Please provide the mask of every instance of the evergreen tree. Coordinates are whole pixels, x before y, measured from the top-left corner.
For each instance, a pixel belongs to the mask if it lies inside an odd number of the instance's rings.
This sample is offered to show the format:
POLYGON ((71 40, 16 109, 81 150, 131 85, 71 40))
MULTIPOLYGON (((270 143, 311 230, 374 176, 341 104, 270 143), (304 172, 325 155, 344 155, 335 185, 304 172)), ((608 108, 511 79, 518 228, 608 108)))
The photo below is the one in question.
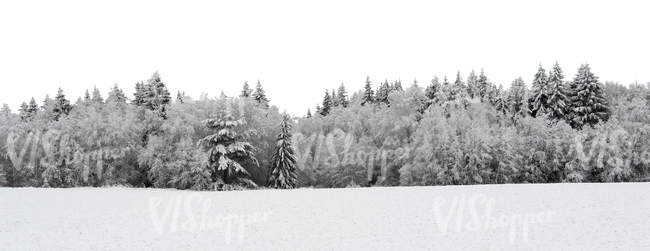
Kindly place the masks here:
POLYGON ((39 110, 38 105, 33 97, 32 97, 28 105, 27 110, 26 117, 26 121, 32 121, 32 120, 36 115, 38 111, 39 110))
POLYGON ((347 92, 345 87, 343 83, 339 86, 337 98, 338 99, 337 103, 345 108, 347 108, 349 104, 349 102, 347 92))
POLYGON ((61 88, 59 88, 52 107, 52 119, 56 121, 63 115, 67 115, 71 112, 72 107, 69 100, 66 99, 61 88))
POLYGON ((19 111, 19 116, 21 120, 21 121, 26 122, 28 121, 28 114, 29 108, 27 103, 26 102, 22 102, 22 103, 18 111, 19 111))
POLYGON ((548 95, 548 78, 545 70, 540 63, 538 71, 535 75, 534 79, 532 83, 531 93, 529 103, 529 107, 531 116, 536 117, 540 114, 547 114, 548 112, 547 104, 549 96, 548 95))
POLYGON ((338 97, 337 97, 335 89, 332 89, 331 99, 332 107, 337 107, 339 105, 338 101, 338 97))
POLYGON ((508 114, 509 108, 506 96, 505 98, 503 92, 502 88, 500 88, 494 90, 494 105, 496 109, 499 113, 504 115, 508 114))
POLYGON ((319 104, 317 102, 316 111, 315 109, 315 114, 321 114, 322 110, 321 112, 321 108, 319 104))
POLYGON ((415 87, 418 87, 418 82, 416 78, 415 77, 412 85, 415 87))
POLYGON ((332 102, 331 97, 329 94, 328 90, 326 90, 325 95, 323 101, 323 105, 321 109, 320 110, 320 114, 323 116, 327 116, 332 107, 332 102))
POLYGON ((488 92, 490 85, 488 80, 484 73, 483 69, 482 69, 477 81, 478 96, 481 100, 481 101, 485 102, 485 97, 488 92))
POLYGON ((87 102, 90 102, 91 98, 90 94, 89 93, 88 89, 87 88, 84 95, 84 99, 83 100, 87 102))
POLYGON ((261 85, 260 80, 258 79, 255 92, 252 94, 253 98, 257 101, 260 106, 264 108, 269 108, 269 104, 268 103, 270 102, 267 98, 264 90, 261 85))
POLYGON ((127 100, 127 98, 125 94, 122 89, 120 89, 116 83, 115 83, 108 94, 108 98, 107 98, 106 102, 109 103, 126 104, 127 100))
POLYGON ((393 89, 397 91, 403 91, 403 86, 402 88, 401 80, 400 79, 396 80, 396 81, 394 85, 394 88, 393 89))
POLYGON ((571 111, 569 123, 575 128, 581 128, 587 124, 592 126, 601 121, 607 121, 609 116, 608 109, 604 95, 602 84, 598 82, 598 77, 592 73, 588 64, 582 64, 579 69, 574 80, 571 85, 572 94, 571 97, 571 111))
POLYGON ((41 111, 48 112, 50 112, 53 108, 54 102, 49 96, 49 94, 46 94, 46 96, 41 107, 41 111))
POLYGON ((244 84, 243 88, 241 92, 240 97, 251 97, 253 90, 249 88, 249 85, 247 81, 245 81, 244 84))
POLYGON ((476 97, 474 96, 478 96, 477 93, 479 93, 478 86, 477 87, 478 78, 476 75, 474 70, 472 68, 472 70, 469 75, 467 81, 467 90, 468 96, 472 99, 476 97))
POLYGON ((9 106, 7 105, 9 104, 3 103, 3 107, 0 110, 0 114, 4 115, 5 116, 9 116, 10 113, 11 115, 11 110, 9 106))
POLYGON ((564 78, 562 70, 559 65, 557 61, 555 65, 550 71, 548 84, 549 88, 548 95, 549 97, 547 103, 547 113, 549 118, 556 120, 564 119, 570 101, 566 94, 566 88, 563 81, 564 78))
POLYGON ((310 108, 308 108, 308 112, 307 113, 306 118, 311 118, 312 116, 312 114, 310 108))
POLYGON ((458 70, 456 79, 452 88, 452 91, 454 98, 459 98, 468 96, 467 95, 467 87, 463 81, 459 71, 458 70))
POLYGON ((136 82, 135 88, 136 90, 136 92, 134 94, 134 98, 131 103, 132 104, 136 106, 144 106, 146 105, 145 94, 145 86, 143 82, 142 81, 136 82))
POLYGON ((513 115, 518 114, 524 116, 527 112, 527 105, 526 94, 527 90, 523 78, 519 77, 512 82, 508 95, 507 99, 508 105, 513 115))
POLYGON ((444 76, 442 86, 442 92, 444 92, 447 98, 446 100, 454 100, 455 98, 455 93, 453 89, 446 76, 444 76))
POLYGON ((147 109, 154 111, 159 111, 161 117, 165 118, 166 116, 164 113, 165 107, 163 106, 169 105, 172 99, 171 95, 166 86, 162 81, 159 73, 156 70, 152 75, 150 79, 148 79, 146 85, 144 85, 144 104, 147 109))
POLYGON ((386 79, 379 87, 376 93, 374 100, 379 103, 383 103, 388 104, 388 96, 390 92, 390 86, 388 81, 386 79))
POLYGON ((94 88, 92 95, 92 101, 98 104, 102 104, 104 101, 99 90, 95 85, 94 88))
POLYGON ((269 173, 269 186, 273 188, 290 189, 298 187, 298 174, 296 168, 297 159, 294 152, 291 142, 291 136, 292 138, 291 130, 292 126, 289 117, 285 112, 280 127, 280 132, 277 136, 276 141, 276 150, 271 158, 269 173))
POLYGON ((431 81, 431 82, 427 87, 425 91, 425 95, 429 100, 433 100, 436 96, 436 94, 439 90, 440 92, 440 84, 437 76, 434 75, 434 77, 431 81))
POLYGON ((210 119, 204 120, 203 124, 210 129, 216 132, 200 140, 196 143, 208 154, 208 158, 209 168, 213 182, 217 182, 220 178, 219 172, 223 172, 221 178, 225 184, 229 184, 233 178, 238 181, 237 174, 248 174, 241 164, 246 161, 252 161, 255 165, 259 166, 257 160, 254 156, 254 147, 248 142, 244 141, 249 133, 238 134, 235 130, 246 122, 242 119, 237 120, 225 109, 217 109, 217 113, 212 115, 210 119))
POLYGON ((364 94, 363 101, 361 104, 362 106, 366 104, 367 103, 369 104, 374 103, 374 92, 372 89, 372 84, 370 80, 368 75, 367 77, 364 88, 364 94))

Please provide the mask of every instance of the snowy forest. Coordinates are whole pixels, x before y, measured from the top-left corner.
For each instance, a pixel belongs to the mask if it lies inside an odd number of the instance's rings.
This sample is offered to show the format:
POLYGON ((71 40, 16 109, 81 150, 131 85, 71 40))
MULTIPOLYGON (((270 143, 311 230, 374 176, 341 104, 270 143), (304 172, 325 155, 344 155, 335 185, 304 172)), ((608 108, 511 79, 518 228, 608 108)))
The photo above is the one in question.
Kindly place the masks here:
POLYGON ((464 185, 518 183, 597 182, 641 182, 650 180, 650 84, 601 82, 586 64, 581 65, 577 73, 566 74, 557 62, 547 71, 541 64, 535 76, 518 77, 505 89, 490 82, 487 73, 471 71, 468 76, 434 77, 429 81, 375 80, 366 75, 364 89, 348 92, 343 83, 332 85, 332 89, 323 90, 324 96, 314 110, 306 109, 304 116, 292 116, 269 104, 270 100, 283 97, 267 97, 261 81, 254 84, 245 82, 238 96, 209 97, 206 93, 195 99, 178 90, 174 98, 157 72, 125 90, 115 84, 105 99, 96 87, 75 101, 67 98, 61 89, 53 96, 46 96, 40 104, 33 97, 14 112, 5 103, 0 111, 0 186, 25 187, 127 186, 203 190, 236 190, 265 188, 464 185), (133 93, 133 99, 127 98, 126 92, 133 93))

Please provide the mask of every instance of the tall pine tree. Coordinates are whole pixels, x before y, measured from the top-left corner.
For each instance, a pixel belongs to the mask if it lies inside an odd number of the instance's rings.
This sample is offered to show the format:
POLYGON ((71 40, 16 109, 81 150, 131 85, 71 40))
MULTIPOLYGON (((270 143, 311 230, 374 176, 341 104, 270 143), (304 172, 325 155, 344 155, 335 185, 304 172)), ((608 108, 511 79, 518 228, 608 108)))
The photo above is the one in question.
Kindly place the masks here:
POLYGON ((332 107, 332 100, 328 90, 326 89, 325 95, 323 101, 323 105, 320 110, 320 114, 323 116, 327 116, 329 113, 332 107))
POLYGON ((536 117, 539 115, 548 113, 548 108, 547 108, 549 96, 548 82, 548 78, 545 70, 540 63, 538 71, 535 75, 532 85, 530 96, 529 104, 529 108, 531 116, 536 117))
POLYGON ((342 82, 338 89, 338 93, 337 98, 338 99, 337 103, 345 108, 349 105, 348 95, 345 87, 343 83, 344 82, 342 82))
POLYGON ((368 75, 367 78, 365 82, 364 90, 363 103, 362 101, 361 105, 369 104, 372 104, 374 101, 374 92, 372 88, 372 84, 370 80, 368 75))
POLYGON ((271 158, 269 173, 269 186, 273 188, 290 189, 297 188, 299 184, 298 179, 298 174, 296 168, 297 159, 294 152, 291 142, 292 133, 291 132, 292 125, 291 125, 289 116, 285 113, 280 126, 280 132, 277 136, 276 141, 276 149, 271 158))
POLYGON ((125 104, 126 104, 127 100, 127 98, 123 90, 119 88, 117 84, 115 83, 108 94, 108 98, 106 99, 106 103, 125 104))
POLYGON ((253 97, 261 107, 265 108, 269 108, 269 101, 266 96, 265 91, 262 87, 260 80, 258 79, 256 86, 256 90, 255 91, 252 95, 253 97))
POLYGON ((607 104, 603 90, 602 84, 598 82, 598 77, 593 74, 588 64, 582 64, 579 69, 574 80, 571 84, 572 95, 571 96, 571 113, 569 116, 570 120, 569 123, 575 128, 581 129, 584 125, 590 125, 592 126, 602 121, 607 121, 609 117, 607 104))
POLYGON ((525 116, 527 113, 527 108, 528 102, 526 98, 527 94, 526 95, 527 90, 523 78, 519 77, 512 82, 508 95, 507 100, 509 108, 510 108, 511 114, 516 115, 525 116))
POLYGON ((251 97, 253 91, 252 88, 251 90, 247 81, 245 81, 241 92, 240 97, 251 97))
POLYGON ((479 92, 477 86, 478 77, 477 77, 475 72, 472 68, 472 70, 469 75, 467 81, 467 90, 468 96, 472 99, 477 95, 475 94, 479 92))
POLYGON ((59 88, 53 104, 52 107, 52 120, 57 121, 61 116, 69 114, 72 108, 70 101, 66 99, 61 88, 59 88))
POLYGON ((562 70, 556 60, 555 66, 550 70, 549 75, 548 87, 549 87, 547 106, 547 114, 550 119, 557 120, 555 121, 565 119, 567 108, 570 103, 570 101, 566 94, 567 90, 565 85, 563 81, 564 77, 562 70))

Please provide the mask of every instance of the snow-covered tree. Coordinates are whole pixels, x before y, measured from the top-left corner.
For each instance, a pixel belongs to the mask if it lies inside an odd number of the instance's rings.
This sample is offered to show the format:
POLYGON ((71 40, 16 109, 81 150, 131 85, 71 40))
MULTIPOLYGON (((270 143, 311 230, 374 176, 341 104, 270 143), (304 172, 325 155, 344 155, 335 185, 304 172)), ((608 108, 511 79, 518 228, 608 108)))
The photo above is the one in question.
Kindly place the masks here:
POLYGON ((532 85, 530 96, 529 104, 529 108, 531 116, 536 117, 540 114, 548 114, 548 107, 547 109, 549 95, 548 78, 545 70, 540 63, 538 71, 535 75, 532 85))
POLYGON ((258 79, 256 86, 255 92, 252 95, 253 97, 261 107, 265 108, 269 108, 269 104, 270 100, 266 97, 265 91, 262 87, 260 80, 258 79))
POLYGON ((276 149, 271 158, 269 173, 269 186, 275 188, 288 189, 297 188, 299 184, 298 179, 298 174, 296 168, 297 159, 294 152, 291 142, 292 133, 291 132, 292 127, 289 116, 285 112, 280 127, 280 132, 277 136, 276 141, 276 149))
POLYGON ((565 85, 563 81, 564 77, 562 70, 556 60, 555 66, 550 70, 549 74, 548 89, 547 112, 548 117, 555 120, 559 120, 563 119, 566 114, 568 105, 570 104, 570 101, 566 94, 567 90, 565 85))
POLYGON ((602 84, 598 82, 598 77, 593 74, 588 64, 582 64, 579 69, 577 74, 571 85, 572 94, 571 97, 571 113, 569 116, 570 120, 569 123, 575 128, 581 128, 585 125, 594 125, 602 121, 607 121, 609 117, 607 105, 604 94, 602 84))
POLYGON ((365 82, 364 90, 363 101, 361 104, 361 105, 370 104, 374 102, 374 92, 372 88, 372 84, 370 80, 368 75, 367 78, 365 82))
POLYGON ((243 87, 242 91, 241 92, 240 97, 251 97, 253 90, 251 89, 250 88, 247 81, 245 81, 243 87))

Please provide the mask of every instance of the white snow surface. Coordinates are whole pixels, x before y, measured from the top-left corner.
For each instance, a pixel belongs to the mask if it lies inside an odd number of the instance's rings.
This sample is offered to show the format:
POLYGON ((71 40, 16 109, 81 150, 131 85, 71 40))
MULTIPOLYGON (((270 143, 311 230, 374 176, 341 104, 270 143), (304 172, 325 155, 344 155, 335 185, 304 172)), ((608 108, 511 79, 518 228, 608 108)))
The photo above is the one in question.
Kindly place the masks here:
POLYGON ((61 189, 29 188, 0 188, 0 250, 650 250, 650 183, 610 183, 606 184, 537 184, 413 187, 388 187, 328 189, 263 190, 222 192, 204 192, 135 188, 83 188, 61 189), (502 223, 501 227, 489 220, 490 216, 502 223))

